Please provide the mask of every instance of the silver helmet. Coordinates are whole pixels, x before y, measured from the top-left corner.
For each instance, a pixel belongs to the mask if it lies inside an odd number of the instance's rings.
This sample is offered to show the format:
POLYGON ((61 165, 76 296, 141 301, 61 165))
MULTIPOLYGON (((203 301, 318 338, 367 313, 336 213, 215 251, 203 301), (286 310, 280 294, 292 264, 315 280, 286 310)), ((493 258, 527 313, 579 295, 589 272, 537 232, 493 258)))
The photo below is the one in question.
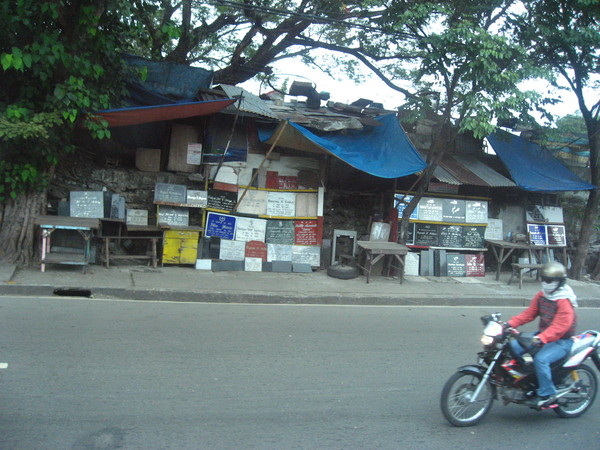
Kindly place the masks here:
POLYGON ((541 275, 542 281, 562 281, 566 280, 567 276, 566 270, 563 264, 553 261, 545 264, 542 269, 541 275))

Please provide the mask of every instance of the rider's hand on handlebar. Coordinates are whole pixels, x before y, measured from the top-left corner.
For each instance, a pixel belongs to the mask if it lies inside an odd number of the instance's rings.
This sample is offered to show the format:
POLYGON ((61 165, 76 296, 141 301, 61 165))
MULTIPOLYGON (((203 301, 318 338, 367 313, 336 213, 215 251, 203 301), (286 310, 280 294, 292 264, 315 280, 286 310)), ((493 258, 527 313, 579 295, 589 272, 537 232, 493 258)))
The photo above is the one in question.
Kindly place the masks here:
POLYGON ((543 341, 537 336, 534 336, 531 342, 532 347, 533 346, 540 347, 544 345, 543 341))

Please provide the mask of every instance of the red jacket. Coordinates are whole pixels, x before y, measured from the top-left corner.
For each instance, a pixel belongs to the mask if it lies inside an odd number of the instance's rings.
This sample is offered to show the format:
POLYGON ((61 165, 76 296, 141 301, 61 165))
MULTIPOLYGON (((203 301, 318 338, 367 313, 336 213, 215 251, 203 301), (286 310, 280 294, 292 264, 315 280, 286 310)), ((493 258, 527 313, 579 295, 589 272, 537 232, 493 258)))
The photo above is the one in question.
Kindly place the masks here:
POLYGON ((536 317, 540 316, 539 332, 538 336, 543 343, 547 343, 556 341, 560 339, 569 337, 575 334, 576 317, 573 306, 569 300, 565 298, 554 301, 547 300, 540 290, 532 300, 528 308, 520 314, 510 319, 507 323, 512 327, 518 327, 522 325, 533 321, 536 317), (548 310, 549 305, 552 310, 548 310))

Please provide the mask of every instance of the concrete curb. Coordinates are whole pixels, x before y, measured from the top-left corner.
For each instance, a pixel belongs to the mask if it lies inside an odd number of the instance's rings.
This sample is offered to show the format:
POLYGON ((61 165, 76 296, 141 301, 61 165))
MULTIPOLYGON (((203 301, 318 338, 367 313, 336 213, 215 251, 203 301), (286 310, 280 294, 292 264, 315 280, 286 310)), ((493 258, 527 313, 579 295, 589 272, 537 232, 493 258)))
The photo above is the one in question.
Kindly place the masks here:
MULTIPOLYGON (((409 294, 401 296, 363 295, 342 294, 315 296, 286 293, 251 292, 196 292, 172 290, 152 290, 129 288, 97 288, 85 288, 91 292, 91 297, 97 299, 117 299, 151 301, 215 303, 276 304, 364 305, 391 306, 442 306, 521 307, 527 306, 530 301, 522 296, 505 296, 501 297, 464 295, 460 296, 421 295, 409 294)), ((75 287, 8 285, 0 286, 0 295, 55 297, 66 297, 55 293, 57 289, 77 291, 83 289, 75 287)), ((579 301, 580 307, 600 307, 600 300, 590 300, 584 299, 579 301)), ((68 296, 79 297, 86 297, 86 295, 75 295, 68 296)))

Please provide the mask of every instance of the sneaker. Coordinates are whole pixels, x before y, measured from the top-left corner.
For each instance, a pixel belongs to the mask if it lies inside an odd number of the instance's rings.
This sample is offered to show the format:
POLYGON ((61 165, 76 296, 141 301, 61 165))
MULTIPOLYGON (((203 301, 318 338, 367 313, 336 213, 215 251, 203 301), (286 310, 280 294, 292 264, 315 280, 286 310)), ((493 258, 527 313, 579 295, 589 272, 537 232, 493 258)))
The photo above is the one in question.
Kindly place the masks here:
POLYGON ((551 396, 537 396, 530 399, 524 402, 530 406, 540 408, 547 407, 551 405, 555 402, 556 398, 557 397, 553 395, 551 396))

